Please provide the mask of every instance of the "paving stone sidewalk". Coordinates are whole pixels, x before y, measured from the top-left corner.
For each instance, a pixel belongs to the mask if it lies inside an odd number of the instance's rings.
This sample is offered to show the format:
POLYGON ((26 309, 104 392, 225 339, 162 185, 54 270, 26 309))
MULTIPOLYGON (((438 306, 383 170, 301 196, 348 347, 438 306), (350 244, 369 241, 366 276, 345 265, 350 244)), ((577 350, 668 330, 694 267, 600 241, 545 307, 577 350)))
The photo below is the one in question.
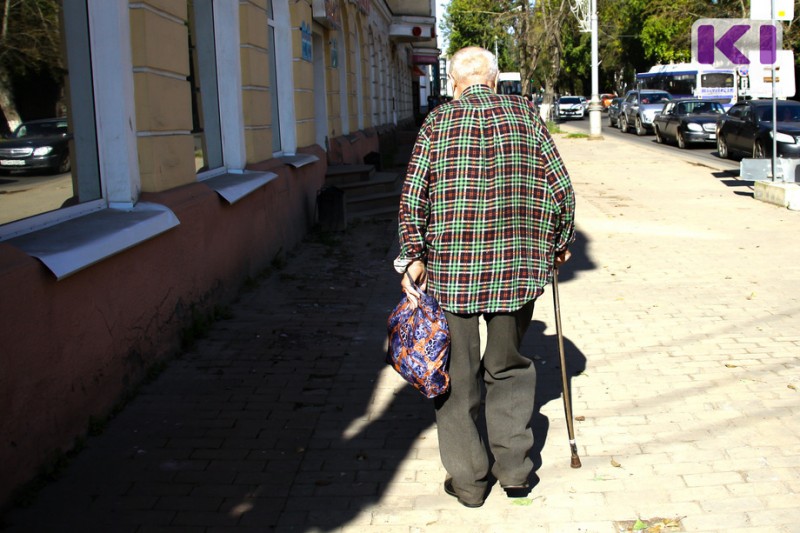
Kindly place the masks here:
POLYGON ((631 531, 638 519, 644 531, 800 532, 800 329, 800 252, 796 243, 800 214, 753 200, 751 186, 718 169, 687 162, 660 147, 633 148, 612 136, 596 142, 557 134, 557 144, 572 175, 578 197, 578 238, 571 263, 560 274, 561 308, 582 469, 572 469, 562 402, 551 292, 541 298, 522 349, 536 361, 539 378, 534 426, 537 483, 528 498, 509 500, 496 485, 481 509, 466 509, 441 491, 445 472, 440 465, 431 403, 405 385, 383 362, 386 317, 399 298, 399 280, 390 267, 396 239, 392 221, 361 221, 338 235, 313 234, 230 306, 230 314, 140 393, 31 503, 2 517, 0 530, 12 532, 270 532, 612 532, 631 531))

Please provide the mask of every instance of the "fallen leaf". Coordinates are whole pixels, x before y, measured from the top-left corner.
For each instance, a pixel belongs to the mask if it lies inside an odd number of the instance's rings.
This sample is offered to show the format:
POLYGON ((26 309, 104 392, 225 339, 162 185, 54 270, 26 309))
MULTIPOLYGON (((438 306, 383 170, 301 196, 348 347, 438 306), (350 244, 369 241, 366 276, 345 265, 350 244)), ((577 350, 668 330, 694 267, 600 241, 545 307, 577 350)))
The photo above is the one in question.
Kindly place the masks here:
POLYGON ((633 530, 636 531, 640 531, 648 528, 648 524, 644 522, 639 519, 638 518, 633 526, 633 530))
POLYGON ((576 416, 575 419, 577 421, 585 421, 585 416, 579 415, 580 416, 576 416))
POLYGON ((752 300, 756 298, 756 294, 757 293, 753 292, 747 297, 748 300, 752 300))
POLYGON ((616 461, 616 460, 612 458, 611 460, 611 464, 612 466, 617 468, 621 467, 621 464, 616 461))
POLYGON ((787 387, 793 390, 797 390, 797 388, 793 383, 792 385, 791 383, 787 385, 787 387))
POLYGON ((737 368, 738 366, 739 365, 730 364, 726 364, 724 365, 728 368, 737 368))
POLYGON ((515 498, 512 503, 512 505, 521 506, 529 506, 532 504, 532 500, 528 498, 515 498))

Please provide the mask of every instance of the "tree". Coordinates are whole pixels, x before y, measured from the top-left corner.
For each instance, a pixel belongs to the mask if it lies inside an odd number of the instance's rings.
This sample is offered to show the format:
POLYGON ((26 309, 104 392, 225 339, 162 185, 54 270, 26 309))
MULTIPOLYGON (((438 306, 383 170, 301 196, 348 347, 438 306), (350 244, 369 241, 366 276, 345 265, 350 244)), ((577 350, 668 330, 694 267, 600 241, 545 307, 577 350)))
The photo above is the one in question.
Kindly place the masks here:
POLYGON ((540 80, 539 85, 545 88, 544 102, 548 104, 552 103, 557 81, 561 72, 563 49, 563 31, 573 31, 563 29, 565 17, 569 16, 569 0, 539 0, 531 4, 527 0, 520 0, 520 13, 515 26, 519 42, 520 71, 523 81, 523 92, 528 94, 536 92, 536 88, 531 89, 528 85, 530 79, 540 80))
POLYGON ((440 27, 448 41, 447 55, 451 56, 461 48, 469 46, 479 46, 491 51, 497 51, 498 63, 501 71, 517 71, 516 57, 512 52, 514 45, 514 37, 509 31, 513 14, 510 10, 513 3, 509 0, 452 0, 447 6, 440 27))
POLYGON ((61 7, 59 0, 0 0, 0 111, 5 119, 0 121, 0 129, 8 131, 21 121, 14 95, 14 88, 20 80, 30 76, 46 76, 63 86, 64 66, 61 52, 60 11, 61 7))

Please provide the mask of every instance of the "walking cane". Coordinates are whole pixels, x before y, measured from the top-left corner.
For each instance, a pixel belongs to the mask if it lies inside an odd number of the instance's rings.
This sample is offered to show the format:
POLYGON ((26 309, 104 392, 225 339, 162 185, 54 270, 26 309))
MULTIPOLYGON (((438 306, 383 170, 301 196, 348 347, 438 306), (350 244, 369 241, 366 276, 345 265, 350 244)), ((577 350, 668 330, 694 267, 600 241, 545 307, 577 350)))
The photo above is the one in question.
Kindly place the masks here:
POLYGON ((563 396, 564 406, 571 452, 571 468, 579 468, 582 466, 578 453, 574 433, 573 420, 567 373, 560 312, 558 285, 558 269, 554 267, 552 280, 553 290, 554 310, 556 325, 562 378, 563 396))

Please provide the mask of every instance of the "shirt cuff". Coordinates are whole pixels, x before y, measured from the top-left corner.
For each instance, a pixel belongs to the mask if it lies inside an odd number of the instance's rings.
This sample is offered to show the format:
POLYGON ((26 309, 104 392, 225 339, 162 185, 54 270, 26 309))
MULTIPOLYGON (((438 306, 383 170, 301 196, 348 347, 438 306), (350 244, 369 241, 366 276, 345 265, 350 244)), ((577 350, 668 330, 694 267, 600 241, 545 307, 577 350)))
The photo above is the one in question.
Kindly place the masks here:
POLYGON ((405 273, 410 263, 414 261, 414 259, 402 258, 398 256, 393 262, 394 268, 397 272, 401 274, 405 273))

